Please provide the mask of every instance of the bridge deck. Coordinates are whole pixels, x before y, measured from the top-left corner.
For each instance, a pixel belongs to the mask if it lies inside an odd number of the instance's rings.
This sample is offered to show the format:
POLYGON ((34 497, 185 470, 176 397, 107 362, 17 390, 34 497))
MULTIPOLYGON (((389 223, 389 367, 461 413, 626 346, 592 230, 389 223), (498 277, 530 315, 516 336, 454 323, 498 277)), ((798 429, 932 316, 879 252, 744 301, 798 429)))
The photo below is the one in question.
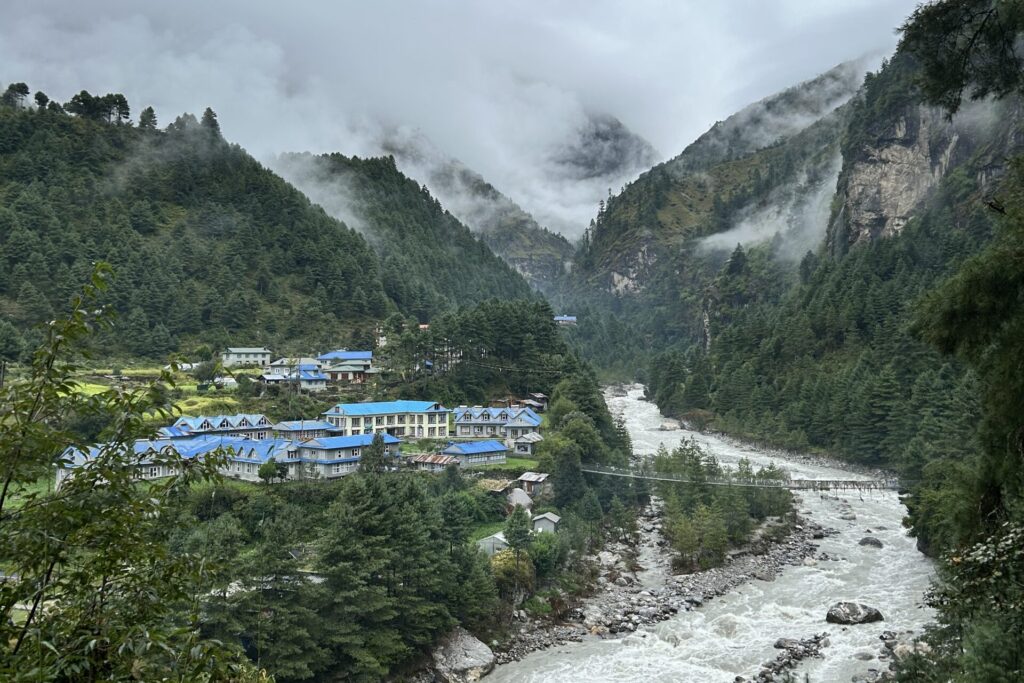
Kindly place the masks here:
POLYGON ((694 480, 681 475, 653 472, 646 472, 593 465, 584 465, 581 471, 593 474, 682 483, 696 483, 715 486, 734 486, 764 488, 780 488, 817 491, 826 490, 898 490, 901 482, 897 479, 820 480, 814 479, 744 479, 728 477, 694 480))

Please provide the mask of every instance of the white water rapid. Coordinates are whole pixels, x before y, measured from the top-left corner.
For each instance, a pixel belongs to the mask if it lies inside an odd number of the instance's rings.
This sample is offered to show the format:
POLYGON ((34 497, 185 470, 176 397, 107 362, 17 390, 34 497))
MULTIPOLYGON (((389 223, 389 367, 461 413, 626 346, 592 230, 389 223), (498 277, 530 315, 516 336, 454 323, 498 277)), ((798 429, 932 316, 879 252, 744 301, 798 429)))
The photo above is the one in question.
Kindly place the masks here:
MULTIPOLYGON (((886 669, 888 662, 857 660, 857 653, 878 655, 882 630, 920 632, 933 614, 922 602, 933 571, 930 562, 920 554, 900 523, 905 511, 894 492, 840 493, 856 513, 856 521, 840 520, 839 500, 832 494, 803 493, 798 507, 806 517, 841 533, 820 540, 819 552, 843 558, 838 561, 821 560, 814 566, 788 567, 773 582, 752 581, 696 610, 681 613, 666 621, 620 638, 592 638, 530 654, 521 661, 499 666, 487 679, 492 682, 589 683, 647 681, 668 682, 731 683, 738 675, 750 679, 780 652, 772 647, 777 638, 804 638, 827 631, 831 645, 822 650, 823 659, 805 659, 795 673, 800 681, 806 673, 813 683, 845 682, 871 668, 886 669), (881 609, 885 622, 845 627, 824 622, 829 605, 841 600, 861 602, 881 609), (880 549, 857 545, 868 531, 885 545, 880 549)), ((860 476, 835 468, 785 458, 690 431, 659 431, 663 418, 654 404, 644 401, 642 388, 634 385, 626 396, 606 396, 612 414, 623 417, 638 454, 654 453, 661 443, 670 449, 686 438, 695 438, 722 463, 732 465, 745 456, 757 466, 773 462, 789 471, 793 478, 854 479, 860 476)))

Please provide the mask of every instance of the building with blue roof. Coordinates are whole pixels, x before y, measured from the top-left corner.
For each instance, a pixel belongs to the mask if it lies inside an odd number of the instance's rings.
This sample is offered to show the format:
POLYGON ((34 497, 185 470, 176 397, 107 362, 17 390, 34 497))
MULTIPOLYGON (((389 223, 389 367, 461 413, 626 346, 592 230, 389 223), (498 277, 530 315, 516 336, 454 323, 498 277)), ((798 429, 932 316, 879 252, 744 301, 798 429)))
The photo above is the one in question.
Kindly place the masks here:
POLYGON ((577 324, 577 316, 571 315, 557 315, 553 317, 554 322, 558 325, 567 326, 573 326, 577 324))
MULTIPOLYGON (((343 476, 357 469, 362 450, 369 446, 375 438, 373 434, 342 437, 326 436, 303 441, 287 438, 251 439, 239 437, 206 434, 182 439, 137 440, 132 447, 132 451, 118 454, 122 461, 136 469, 136 476, 141 479, 155 479, 178 474, 179 460, 188 460, 207 457, 214 453, 224 454, 226 460, 220 471, 224 476, 251 481, 258 480, 259 467, 272 459, 287 466, 289 478, 319 477, 328 479, 343 476)), ((64 453, 65 466, 57 471, 57 486, 77 468, 84 467, 103 454, 103 446, 97 444, 86 451, 70 449, 64 453)), ((383 433, 386 455, 396 455, 401 440, 383 433)))
POLYGON ((174 424, 167 428, 166 435, 171 438, 186 438, 203 434, 214 434, 224 436, 236 436, 254 439, 264 439, 270 435, 271 424, 264 414, 237 414, 235 415, 198 416, 181 416, 174 424))
POLYGON ((531 408, 522 406, 502 407, 460 406, 454 410, 454 435, 461 438, 498 437, 503 439, 511 445, 519 438, 527 434, 539 431, 543 419, 531 408))
POLYGON ((350 351, 346 349, 340 349, 324 353, 316 358, 323 363, 334 363, 348 361, 372 361, 373 356, 372 351, 350 351))
POLYGON ((449 410, 436 402, 427 401, 397 400, 398 401, 342 404, 337 404, 322 414, 323 419, 332 425, 332 433, 338 436, 348 436, 381 432, 397 437, 426 438, 447 438, 449 434, 448 423, 449 410))
POLYGON ((451 443, 440 452, 444 455, 451 456, 459 460, 460 466, 486 465, 501 464, 505 463, 508 450, 504 443, 494 440, 484 440, 471 442, 451 443))

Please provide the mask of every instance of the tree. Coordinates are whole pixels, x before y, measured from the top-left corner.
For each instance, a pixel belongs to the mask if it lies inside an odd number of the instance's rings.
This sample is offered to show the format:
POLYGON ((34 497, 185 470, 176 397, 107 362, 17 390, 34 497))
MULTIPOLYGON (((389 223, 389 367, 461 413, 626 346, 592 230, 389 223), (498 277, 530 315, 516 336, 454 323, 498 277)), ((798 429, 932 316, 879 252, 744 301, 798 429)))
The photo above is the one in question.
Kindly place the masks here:
POLYGON ((141 130, 151 131, 157 129, 157 118, 154 110, 152 106, 147 106, 140 114, 138 127, 141 130))
POLYGON ((929 102, 944 107, 951 115, 959 110, 966 90, 973 101, 992 95, 999 98, 1021 89, 1024 84, 1024 61, 1016 48, 1016 41, 1024 29, 1024 17, 1019 0, 945 0, 919 6, 901 27, 900 50, 911 54, 921 63, 923 73, 920 82, 924 96, 929 102))
POLYGON ((385 455, 385 446, 383 437, 381 432, 375 433, 369 446, 363 450, 360 456, 359 466, 360 472, 367 473, 381 473, 386 470, 385 455))
POLYGON ((39 109, 42 110, 46 108, 49 102, 49 98, 46 94, 41 91, 37 91, 34 96, 34 99, 39 109))
POLYGON ((258 469, 258 477, 268 485, 276 479, 283 481, 287 478, 288 466, 286 463, 277 463, 274 458, 270 458, 264 463, 262 463, 258 469))
POLYGON ((0 98, 0 103, 9 106, 19 107, 23 105, 24 100, 29 94, 29 89, 26 83, 20 82, 18 83, 11 83, 0 98))
POLYGON ((513 552, 518 565, 521 553, 529 548, 531 541, 531 520, 525 509, 517 505, 507 519, 504 529, 505 540, 513 552))
POLYGON ((175 501, 182 499, 196 481, 216 481, 220 457, 186 462, 173 451, 138 455, 134 448, 135 438, 149 435, 148 418, 171 416, 168 373, 141 390, 112 389, 90 397, 75 390, 75 376, 80 368, 71 360, 84 351, 96 328, 110 329, 110 313, 95 301, 107 287, 110 269, 100 265, 81 295, 74 298, 69 315, 46 327, 44 342, 35 353, 26 380, 0 388, 0 548, 7 572, 20 580, 0 582, 0 678, 13 681, 120 680, 256 680, 258 676, 236 651, 199 635, 200 599, 205 592, 209 569, 201 556, 169 552, 170 525, 166 522, 175 501), (104 417, 109 425, 103 432, 103 445, 90 452, 88 467, 77 467, 55 493, 18 491, 20 487, 71 464, 71 452, 89 448, 59 427, 62 416, 72 413, 104 417), (144 458, 179 473, 141 488, 134 476, 144 458), (24 610, 18 620, 12 618, 17 607, 24 610))
POLYGON ((216 113, 211 108, 207 107, 202 116, 200 124, 203 129, 210 135, 211 139, 217 140, 221 139, 221 132, 216 113))

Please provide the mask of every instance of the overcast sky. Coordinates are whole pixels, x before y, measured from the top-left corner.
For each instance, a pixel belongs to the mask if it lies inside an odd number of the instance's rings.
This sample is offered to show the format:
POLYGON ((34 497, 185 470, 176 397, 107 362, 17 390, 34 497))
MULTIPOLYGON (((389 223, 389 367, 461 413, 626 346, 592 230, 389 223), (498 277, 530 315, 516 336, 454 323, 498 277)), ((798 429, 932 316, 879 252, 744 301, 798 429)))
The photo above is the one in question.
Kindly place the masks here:
POLYGON ((543 214, 545 174, 538 170, 551 150, 578 128, 584 111, 609 112, 653 144, 664 159, 673 156, 715 121, 756 100, 865 53, 889 53, 895 45, 894 30, 916 5, 916 0, 707 0, 433 1, 262 2, 239 0, 152 2, 136 0, 5 0, 0 27, 0 82, 23 81, 63 101, 82 88, 95 92, 124 92, 136 112, 152 104, 163 126, 181 112, 215 108, 226 136, 261 158, 283 151, 371 153, 373 133, 380 126, 410 126, 476 170, 529 209, 543 214))

